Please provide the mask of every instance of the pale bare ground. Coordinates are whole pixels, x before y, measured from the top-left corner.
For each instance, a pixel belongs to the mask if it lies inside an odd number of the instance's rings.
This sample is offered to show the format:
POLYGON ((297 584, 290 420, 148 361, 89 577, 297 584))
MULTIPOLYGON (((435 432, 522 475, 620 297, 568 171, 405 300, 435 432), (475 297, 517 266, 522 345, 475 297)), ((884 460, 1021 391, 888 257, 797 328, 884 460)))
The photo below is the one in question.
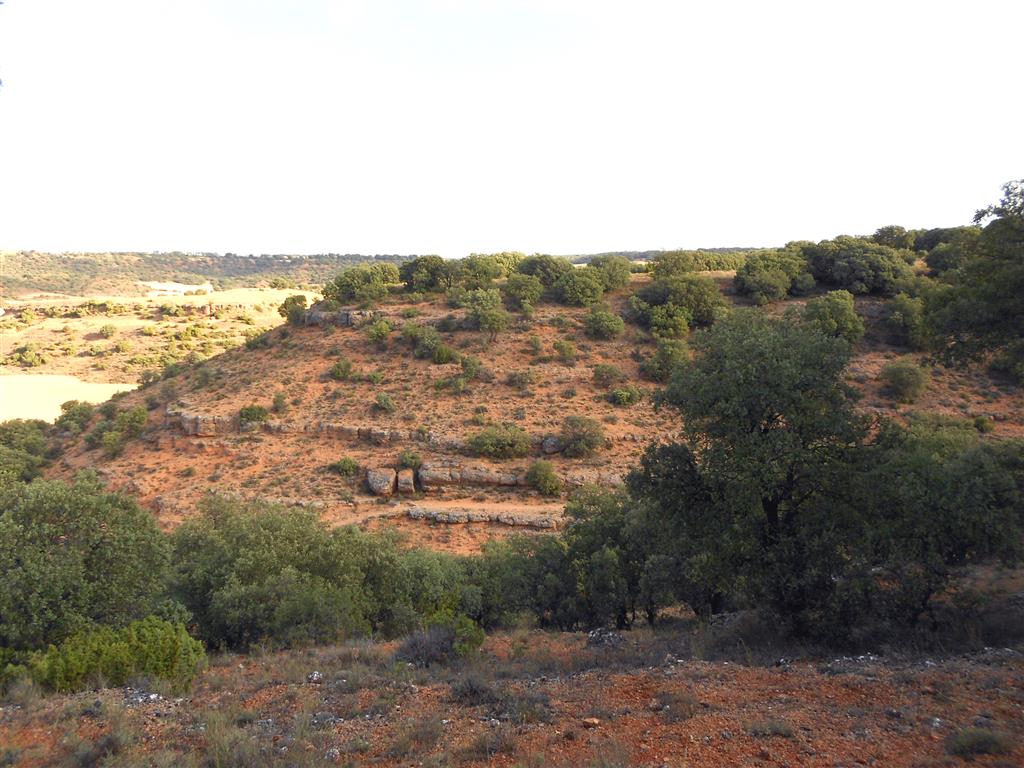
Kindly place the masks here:
POLYGON ((38 419, 51 422, 61 415, 61 404, 70 400, 78 400, 93 403, 101 403, 117 393, 134 389, 134 384, 84 382, 72 376, 45 374, 0 374, 0 422, 11 419, 38 419))

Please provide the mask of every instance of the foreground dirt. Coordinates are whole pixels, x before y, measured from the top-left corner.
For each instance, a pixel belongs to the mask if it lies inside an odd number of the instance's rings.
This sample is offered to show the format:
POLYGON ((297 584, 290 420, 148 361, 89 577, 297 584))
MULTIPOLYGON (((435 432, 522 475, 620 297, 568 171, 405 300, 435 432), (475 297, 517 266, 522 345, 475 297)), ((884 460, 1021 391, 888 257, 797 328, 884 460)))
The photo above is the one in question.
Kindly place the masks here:
POLYGON ((523 632, 491 637, 475 662, 422 669, 392 659, 393 646, 356 645, 256 657, 221 656, 186 697, 146 690, 120 689, 41 699, 25 697, 0 709, 0 740, 19 767, 63 764, 98 743, 116 746, 121 765, 297 765, 682 766, 856 766, 915 767, 960 765, 956 738, 966 728, 996 734, 1003 754, 974 755, 974 764, 1006 768, 1024 763, 1024 655, 1008 648, 943 659, 829 658, 755 666, 736 661, 702 661, 683 649, 682 639, 636 631, 615 647, 590 648, 584 635, 523 632))

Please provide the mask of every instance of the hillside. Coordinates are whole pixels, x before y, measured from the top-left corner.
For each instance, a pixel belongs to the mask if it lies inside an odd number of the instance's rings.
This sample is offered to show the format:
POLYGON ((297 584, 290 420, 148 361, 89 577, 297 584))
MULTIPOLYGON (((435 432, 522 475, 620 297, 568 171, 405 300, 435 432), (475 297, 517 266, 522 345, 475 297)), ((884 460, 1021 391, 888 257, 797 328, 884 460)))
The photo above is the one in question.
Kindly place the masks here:
MULTIPOLYGON (((653 354, 651 338, 633 324, 617 339, 590 340, 580 328, 586 309, 543 304, 531 320, 520 320, 492 342, 478 332, 451 329, 440 336, 459 355, 478 359, 481 370, 461 390, 453 391, 451 382, 463 372, 459 361, 438 364, 416 357, 399 330, 404 323, 446 327, 462 314, 435 297, 413 302, 396 295, 371 314, 354 313, 351 325, 320 324, 281 327, 247 346, 239 346, 119 400, 118 408, 147 407, 147 432, 113 459, 79 441, 68 450, 52 475, 68 478, 81 469, 96 467, 113 487, 127 490, 170 528, 189 516, 206 493, 221 492, 315 508, 332 524, 394 525, 411 532, 414 541, 445 550, 474 551, 490 537, 505 535, 516 527, 544 530, 559 526, 566 493, 584 484, 618 485, 649 443, 670 440, 679 428, 671 415, 654 409, 657 384, 643 377, 640 362, 653 354), (594 420, 602 429, 608 444, 590 457, 568 458, 553 444, 545 451, 542 439, 558 435, 569 414, 594 420), (526 456, 504 459, 475 456, 467 442, 488 425, 510 424, 522 429, 532 442, 526 456), (403 451, 423 462, 414 486, 377 497, 366 485, 367 470, 400 470, 403 451), (595 381, 594 368, 611 365, 620 369, 625 379, 615 386, 635 385, 643 397, 635 404, 617 407, 608 398, 609 384, 595 381), (539 458, 550 462, 563 484, 563 492, 547 498, 526 483, 526 470, 539 458), (384 318, 395 328, 382 345, 371 341, 367 333, 371 320, 384 318), (238 413, 248 405, 267 408, 267 421, 241 426, 238 413), (553 345, 568 341, 576 348, 574 358, 560 358, 553 345), (328 468, 345 458, 358 467, 347 476, 328 468), (348 371, 343 381, 332 378, 331 370, 341 361, 348 371), (377 404, 381 394, 394 402, 390 413, 377 404), (453 526, 436 525, 437 521, 467 522, 453 526)), ((861 392, 861 410, 901 418, 915 411, 991 420, 991 439, 1024 434, 1024 399, 1018 389, 996 383, 981 370, 935 369, 926 392, 912 405, 895 403, 877 377, 884 364, 898 358, 921 358, 887 343, 878 319, 884 302, 864 296, 856 304, 869 329, 848 370, 849 382, 861 392)), ((630 294, 651 281, 648 275, 634 275, 631 284, 607 297, 612 309, 623 311, 630 294)), ((715 273, 720 289, 734 305, 750 303, 733 292, 732 273, 715 273)), ((807 301, 794 298, 770 309, 778 315, 807 301)))

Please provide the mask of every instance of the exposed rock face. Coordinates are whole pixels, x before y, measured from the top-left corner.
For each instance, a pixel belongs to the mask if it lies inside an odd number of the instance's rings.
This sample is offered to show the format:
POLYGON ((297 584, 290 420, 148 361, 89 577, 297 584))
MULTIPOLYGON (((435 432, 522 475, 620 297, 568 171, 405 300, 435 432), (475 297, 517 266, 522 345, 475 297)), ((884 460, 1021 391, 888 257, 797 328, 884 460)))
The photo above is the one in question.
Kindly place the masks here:
POLYGON ((564 449, 560 438, 556 436, 546 436, 541 442, 541 450, 544 454, 548 455, 560 452, 564 449))
POLYGON ((376 495, 381 496, 389 496, 393 494, 395 489, 397 477, 396 471, 392 468, 370 468, 367 473, 367 484, 372 492, 376 495))
POLYGON ((334 311, 326 310, 316 305, 303 314, 303 325, 327 325, 350 326, 360 325, 373 320, 383 315, 383 313, 373 311, 357 310, 340 310, 334 311))
POLYGON ((558 527, 558 520, 553 515, 532 513, 525 511, 495 511, 483 509, 467 509, 457 508, 431 509, 423 507, 411 507, 407 512, 407 516, 412 519, 420 519, 452 524, 484 522, 544 529, 554 529, 558 527))
POLYGON ((434 489, 448 485, 485 485, 510 487, 526 485, 525 473, 518 473, 514 470, 500 471, 478 466, 463 466, 460 462, 448 459, 425 462, 421 465, 418 474, 421 486, 426 490, 434 489))
POLYGON ((227 417, 193 413, 184 411, 178 411, 168 407, 167 417, 172 420, 177 419, 184 433, 193 436, 211 436, 233 432, 237 429, 235 420, 227 417))
POLYGON ((399 493, 406 494, 410 494, 415 492, 415 474, 413 469, 402 469, 397 474, 397 489, 399 493))

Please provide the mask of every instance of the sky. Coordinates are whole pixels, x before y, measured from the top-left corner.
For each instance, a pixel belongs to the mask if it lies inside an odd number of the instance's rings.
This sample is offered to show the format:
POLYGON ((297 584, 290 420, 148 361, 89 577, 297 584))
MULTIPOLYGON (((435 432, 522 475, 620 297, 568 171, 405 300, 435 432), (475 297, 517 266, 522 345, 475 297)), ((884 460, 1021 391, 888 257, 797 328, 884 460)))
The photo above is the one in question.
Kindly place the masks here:
POLYGON ((870 233, 880 226, 932 227, 967 223, 976 209, 998 200, 1001 183, 1024 176, 1024 102, 1019 93, 1024 5, 1020 0, 767 2, 619 0, 4 0, 0 16, 0 250, 87 251, 179 250, 248 253, 437 253, 451 257, 505 250, 570 254, 618 250, 782 245, 785 241, 870 233))

